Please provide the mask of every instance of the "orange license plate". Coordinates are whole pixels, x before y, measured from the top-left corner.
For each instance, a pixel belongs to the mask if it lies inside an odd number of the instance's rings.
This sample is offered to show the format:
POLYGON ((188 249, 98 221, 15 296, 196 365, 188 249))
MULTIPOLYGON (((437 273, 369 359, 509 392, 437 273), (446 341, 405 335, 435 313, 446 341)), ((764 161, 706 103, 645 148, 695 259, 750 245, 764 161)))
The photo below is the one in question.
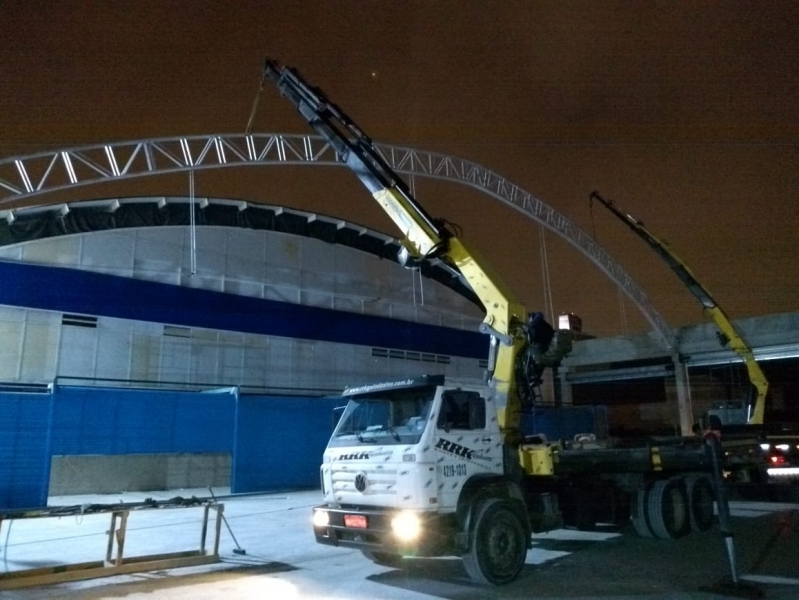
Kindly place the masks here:
POLYGON ((350 515, 344 514, 344 523, 346 527, 357 528, 367 528, 367 520, 366 516, 362 515, 350 515))

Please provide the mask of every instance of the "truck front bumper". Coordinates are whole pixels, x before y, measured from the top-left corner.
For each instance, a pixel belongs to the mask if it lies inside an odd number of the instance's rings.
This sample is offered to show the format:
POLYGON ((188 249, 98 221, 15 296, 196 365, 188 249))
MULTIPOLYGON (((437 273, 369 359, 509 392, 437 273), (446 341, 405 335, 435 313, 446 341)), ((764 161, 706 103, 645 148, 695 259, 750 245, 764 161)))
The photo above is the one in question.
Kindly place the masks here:
POLYGON ((398 535, 391 523, 404 511, 390 509, 352 508, 333 508, 326 505, 314 507, 314 531, 317 543, 392 554, 418 556, 435 556, 457 554, 457 540, 454 515, 443 515, 418 511, 406 514, 414 515, 418 520, 418 535, 408 539, 398 535), (318 512, 326 513, 327 519, 319 518, 318 512))

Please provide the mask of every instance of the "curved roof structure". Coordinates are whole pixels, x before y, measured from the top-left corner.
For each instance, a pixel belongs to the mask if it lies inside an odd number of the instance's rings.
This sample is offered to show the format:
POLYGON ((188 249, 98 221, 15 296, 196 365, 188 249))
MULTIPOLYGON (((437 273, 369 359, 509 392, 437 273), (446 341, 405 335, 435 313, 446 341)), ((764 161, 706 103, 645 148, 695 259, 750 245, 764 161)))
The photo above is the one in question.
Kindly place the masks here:
MULTIPOLYGON (((121 142, 46 152, 28 156, 14 157, 0 161, 0 189, 6 192, 0 199, 0 208, 9 207, 4 213, 7 220, 15 219, 14 207, 29 198, 50 192, 105 181, 193 170, 252 165, 344 165, 330 145, 317 135, 260 134, 217 134, 121 142)), ((501 176, 475 163, 454 157, 383 144, 375 144, 393 170, 399 173, 457 182, 479 190, 534 219, 564 239, 616 283, 637 307, 659 335, 665 347, 673 348, 676 344, 671 330, 644 292, 624 269, 588 234, 544 202, 501 176)))
MULTIPOLYGON (((96 200, 27 208, 14 211, 14 219, 0 220, 0 246, 71 234, 146 226, 190 226, 192 200, 179 197, 138 197, 118 199, 96 200)), ((400 244, 396 239, 337 218, 281 207, 226 199, 203 198, 195 200, 195 222, 197 226, 221 226, 283 232, 317 239, 330 243, 343 245, 372 254, 380 258, 396 262, 400 244)), ((461 277, 439 260, 432 260, 419 265, 422 275, 447 286, 482 309, 479 300, 461 277)))

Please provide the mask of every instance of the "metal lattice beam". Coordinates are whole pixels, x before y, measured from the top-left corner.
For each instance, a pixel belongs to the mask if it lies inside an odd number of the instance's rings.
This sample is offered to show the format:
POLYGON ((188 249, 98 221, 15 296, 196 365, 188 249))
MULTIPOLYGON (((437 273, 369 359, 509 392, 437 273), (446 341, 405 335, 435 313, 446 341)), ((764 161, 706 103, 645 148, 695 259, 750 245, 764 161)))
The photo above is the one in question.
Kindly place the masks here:
MULTIPOLYGON (((161 175, 183 171, 254 165, 343 165, 327 142, 315 135, 266 134, 221 134, 129 141, 59 150, 0 160, 0 209, 34 196, 84 185, 151 175, 161 175)), ((587 234, 566 217, 536 197, 492 171, 475 163, 455 157, 378 143, 377 148, 394 170, 405 175, 433 178, 467 185, 500 201, 542 224, 572 245, 621 288, 660 336, 665 346, 670 349, 675 347, 674 334, 643 291, 620 265, 587 234)))

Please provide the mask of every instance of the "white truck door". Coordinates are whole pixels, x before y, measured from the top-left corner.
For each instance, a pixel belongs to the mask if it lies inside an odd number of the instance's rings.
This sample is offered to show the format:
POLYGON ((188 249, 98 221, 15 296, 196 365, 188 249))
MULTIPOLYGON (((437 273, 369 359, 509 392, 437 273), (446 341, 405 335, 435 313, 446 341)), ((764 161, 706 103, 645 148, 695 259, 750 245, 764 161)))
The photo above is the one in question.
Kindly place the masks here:
POLYGON ((435 438, 433 444, 436 457, 436 471, 438 483, 438 502, 442 509, 454 508, 463 485, 469 478, 479 473, 502 473, 502 450, 501 441, 495 420, 490 419, 487 409, 493 409, 477 390, 445 390, 442 396, 439 412, 436 418, 435 438))

